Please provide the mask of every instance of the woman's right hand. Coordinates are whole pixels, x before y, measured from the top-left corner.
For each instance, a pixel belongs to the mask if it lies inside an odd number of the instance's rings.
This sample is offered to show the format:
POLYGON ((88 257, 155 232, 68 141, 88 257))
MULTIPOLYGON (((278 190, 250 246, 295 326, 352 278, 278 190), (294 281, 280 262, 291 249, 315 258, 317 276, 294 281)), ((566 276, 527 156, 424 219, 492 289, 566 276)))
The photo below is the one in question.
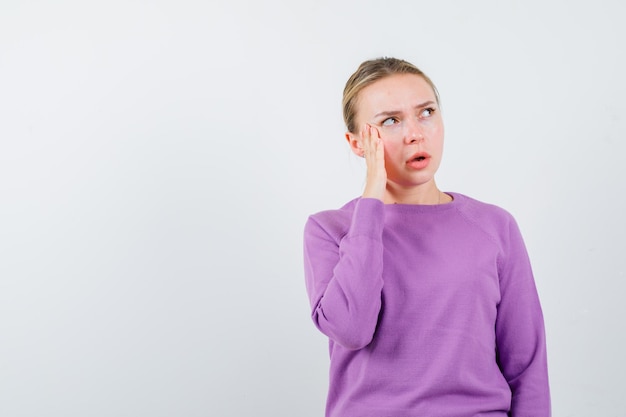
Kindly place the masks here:
POLYGON ((363 149, 363 155, 366 160, 367 170, 367 175, 365 188, 362 197, 365 198, 375 198, 383 201, 384 195, 386 188, 387 177, 384 159, 384 147, 383 142, 377 129, 366 123, 361 132, 361 145, 363 149))

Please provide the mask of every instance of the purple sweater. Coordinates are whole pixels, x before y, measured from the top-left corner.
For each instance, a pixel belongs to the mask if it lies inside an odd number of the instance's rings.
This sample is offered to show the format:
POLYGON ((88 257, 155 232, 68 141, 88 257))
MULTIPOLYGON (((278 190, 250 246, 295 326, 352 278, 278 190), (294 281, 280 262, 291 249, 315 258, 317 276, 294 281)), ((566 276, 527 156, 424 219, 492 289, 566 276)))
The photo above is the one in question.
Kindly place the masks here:
POLYGON ((528 257, 521 235, 513 217, 504 210, 456 193, 449 193, 454 198, 451 203, 439 205, 386 205, 375 199, 356 198, 340 209, 321 212, 310 217, 305 225, 304 244, 305 278, 315 326, 329 338, 330 360, 330 378, 326 417, 550 417, 550 402, 543 317, 528 257))

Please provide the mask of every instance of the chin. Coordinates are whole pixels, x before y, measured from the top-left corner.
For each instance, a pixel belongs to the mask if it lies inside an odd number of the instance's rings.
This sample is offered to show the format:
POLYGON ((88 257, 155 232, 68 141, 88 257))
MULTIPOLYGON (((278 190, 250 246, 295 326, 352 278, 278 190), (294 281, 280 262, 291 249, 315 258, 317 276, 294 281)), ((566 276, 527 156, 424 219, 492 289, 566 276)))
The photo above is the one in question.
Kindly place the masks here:
POLYGON ((425 183, 427 183, 433 180, 434 178, 434 172, 419 172, 421 173, 416 173, 412 175, 407 178, 407 181, 415 184, 416 185, 421 185, 425 183))
POLYGON ((404 178, 396 180, 392 179, 388 179, 388 181, 396 185, 406 188, 419 187, 429 183, 433 181, 435 177, 431 176, 416 177, 408 178, 404 178))

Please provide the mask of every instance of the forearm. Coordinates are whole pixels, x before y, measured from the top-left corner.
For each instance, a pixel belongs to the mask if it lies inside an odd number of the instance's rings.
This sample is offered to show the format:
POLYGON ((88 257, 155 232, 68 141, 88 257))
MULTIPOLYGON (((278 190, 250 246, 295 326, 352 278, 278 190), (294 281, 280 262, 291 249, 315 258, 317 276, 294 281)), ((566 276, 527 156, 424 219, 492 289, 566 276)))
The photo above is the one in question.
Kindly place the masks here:
POLYGON ((382 202, 363 198, 357 203, 349 230, 344 237, 335 242, 315 220, 309 220, 305 232, 305 271, 308 290, 312 308, 312 318, 317 327, 330 338, 345 347, 351 349, 359 349, 369 344, 375 331, 381 304, 383 256, 382 238, 383 218, 383 207, 382 202))

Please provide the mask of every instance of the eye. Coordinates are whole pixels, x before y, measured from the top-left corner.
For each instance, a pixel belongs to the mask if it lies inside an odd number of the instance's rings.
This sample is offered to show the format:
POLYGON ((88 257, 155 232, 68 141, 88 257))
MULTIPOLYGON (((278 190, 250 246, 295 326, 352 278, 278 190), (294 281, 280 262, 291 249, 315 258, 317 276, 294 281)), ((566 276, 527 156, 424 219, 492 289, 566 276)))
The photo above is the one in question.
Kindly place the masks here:
POLYGON ((435 111, 435 109, 431 107, 421 110, 420 117, 424 117, 427 118, 431 116, 432 116, 435 111))
POLYGON ((390 117, 382 121, 381 126, 390 126, 394 124, 398 123, 398 119, 394 117, 390 117))

